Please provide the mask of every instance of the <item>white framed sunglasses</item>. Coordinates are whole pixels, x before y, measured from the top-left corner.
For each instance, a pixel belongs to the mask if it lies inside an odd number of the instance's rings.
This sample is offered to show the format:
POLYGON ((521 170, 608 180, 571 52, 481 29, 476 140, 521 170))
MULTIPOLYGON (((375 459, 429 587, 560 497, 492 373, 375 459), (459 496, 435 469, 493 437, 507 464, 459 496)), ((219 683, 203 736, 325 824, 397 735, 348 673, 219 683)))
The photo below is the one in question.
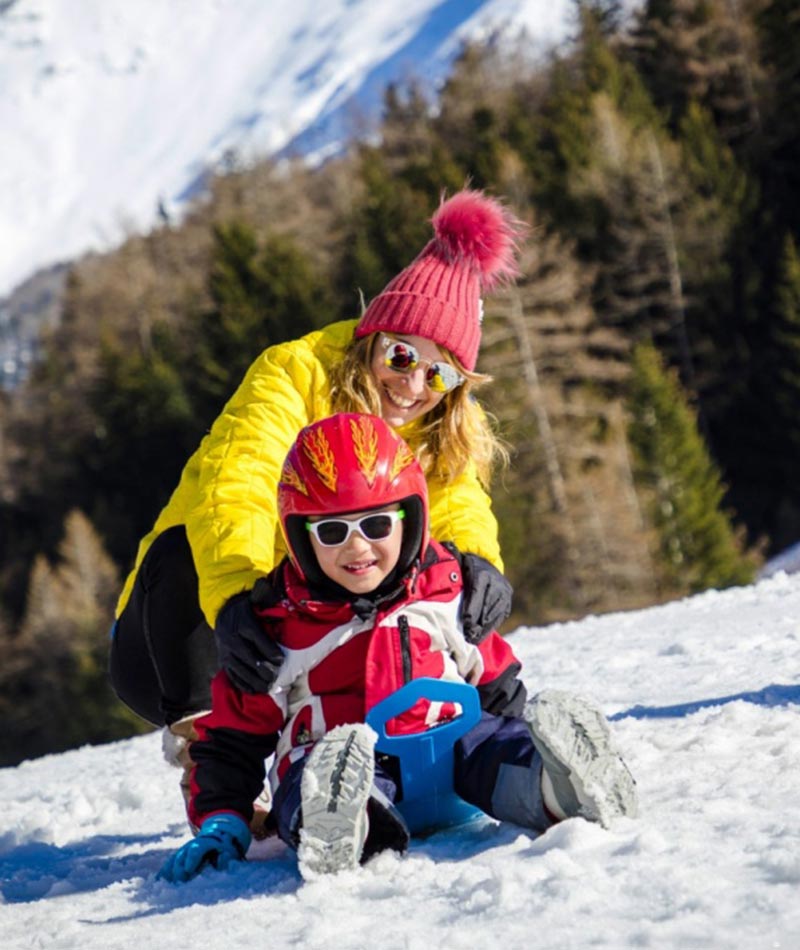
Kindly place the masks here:
POLYGON ((352 521, 341 519, 327 519, 315 522, 306 521, 306 528, 317 540, 323 547, 337 547, 345 544, 353 533, 357 531, 368 541, 380 541, 388 539, 393 532, 395 525, 405 517, 405 510, 401 510, 368 514, 356 520, 352 521))
POLYGON ((452 391, 466 380, 451 364, 444 360, 432 360, 422 357, 413 345, 381 333, 381 345, 385 351, 384 365, 395 372, 408 375, 422 365, 426 365, 425 378, 426 385, 434 392, 443 394, 452 391))

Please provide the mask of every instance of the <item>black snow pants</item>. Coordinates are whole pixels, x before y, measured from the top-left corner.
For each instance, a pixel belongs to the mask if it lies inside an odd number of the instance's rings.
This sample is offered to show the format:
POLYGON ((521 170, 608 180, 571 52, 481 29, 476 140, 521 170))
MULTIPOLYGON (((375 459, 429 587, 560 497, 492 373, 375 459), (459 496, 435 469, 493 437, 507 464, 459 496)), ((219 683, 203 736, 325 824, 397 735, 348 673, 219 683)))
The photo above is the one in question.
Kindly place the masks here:
POLYGON ((129 601, 112 629, 109 669, 112 686, 120 699, 138 715, 155 725, 168 725, 184 716, 211 708, 210 681, 218 667, 217 656, 213 633, 206 622, 199 605, 198 578, 184 526, 176 526, 165 531, 153 542, 140 566, 129 601))

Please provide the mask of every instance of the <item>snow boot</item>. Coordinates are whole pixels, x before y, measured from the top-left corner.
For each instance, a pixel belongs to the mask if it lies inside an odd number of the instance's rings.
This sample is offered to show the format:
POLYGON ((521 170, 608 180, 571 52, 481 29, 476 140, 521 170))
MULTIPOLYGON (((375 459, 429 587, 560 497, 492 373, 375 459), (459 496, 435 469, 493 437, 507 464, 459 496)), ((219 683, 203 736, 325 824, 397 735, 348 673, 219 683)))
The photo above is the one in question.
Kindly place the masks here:
POLYGON ((364 864, 374 856, 384 851, 391 850, 401 854, 408 850, 410 839, 410 831, 402 815, 395 805, 378 786, 377 780, 371 790, 367 808, 368 820, 368 835, 364 845, 360 862, 364 864))
POLYGON ((336 726, 318 742, 310 754, 304 767, 301 783, 302 823, 298 853, 301 874, 308 881, 322 874, 357 868, 360 863, 369 827, 367 807, 372 789, 375 768, 374 751, 377 734, 366 724, 336 726))
POLYGON ((546 690, 533 697, 526 705, 523 715, 530 729, 533 741, 543 760, 541 784, 545 808, 557 819, 580 816, 607 827, 612 819, 621 816, 635 817, 638 809, 635 782, 614 745, 606 718, 597 706, 577 696, 556 690, 546 690))

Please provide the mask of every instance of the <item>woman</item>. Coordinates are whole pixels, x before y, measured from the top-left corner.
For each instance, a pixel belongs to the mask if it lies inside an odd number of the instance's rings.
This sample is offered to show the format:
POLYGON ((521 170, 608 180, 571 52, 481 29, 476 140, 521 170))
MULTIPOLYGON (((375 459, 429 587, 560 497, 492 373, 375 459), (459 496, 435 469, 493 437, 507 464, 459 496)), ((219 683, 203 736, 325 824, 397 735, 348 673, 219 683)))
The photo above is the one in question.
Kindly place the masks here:
POLYGON ((253 363, 240 386, 185 467, 178 485, 151 532, 140 543, 136 564, 120 596, 111 647, 111 680, 120 698, 142 717, 182 735, 181 727, 210 705, 209 683, 219 661, 239 688, 250 692, 267 691, 273 683, 283 656, 263 638, 249 599, 252 588, 285 554, 275 503, 277 483, 286 454, 301 428, 334 412, 367 412, 382 416, 409 443, 424 469, 429 490, 432 535, 462 551, 465 586, 463 620, 469 636, 477 639, 504 620, 510 609, 510 588, 502 576, 496 524, 485 489, 492 463, 501 450, 471 392, 487 378, 475 373, 482 315, 481 292, 516 274, 515 249, 523 227, 499 202, 467 189, 442 204, 432 219, 435 235, 418 256, 369 305, 360 320, 337 323, 297 340, 268 348, 253 363), (215 628, 217 649, 208 628, 215 628))

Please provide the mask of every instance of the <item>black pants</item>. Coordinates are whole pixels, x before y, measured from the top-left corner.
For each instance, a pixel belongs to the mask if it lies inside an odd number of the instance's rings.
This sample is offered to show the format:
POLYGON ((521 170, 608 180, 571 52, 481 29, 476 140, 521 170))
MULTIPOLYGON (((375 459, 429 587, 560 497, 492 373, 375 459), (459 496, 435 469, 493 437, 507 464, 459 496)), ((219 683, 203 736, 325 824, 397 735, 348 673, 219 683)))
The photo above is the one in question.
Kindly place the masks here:
POLYGON ((137 714, 155 725, 169 724, 186 715, 210 708, 210 681, 218 667, 213 633, 205 621, 199 605, 198 578, 184 526, 176 526, 162 533, 153 543, 142 562, 128 603, 114 626, 110 650, 110 676, 112 685, 119 698, 137 714))

